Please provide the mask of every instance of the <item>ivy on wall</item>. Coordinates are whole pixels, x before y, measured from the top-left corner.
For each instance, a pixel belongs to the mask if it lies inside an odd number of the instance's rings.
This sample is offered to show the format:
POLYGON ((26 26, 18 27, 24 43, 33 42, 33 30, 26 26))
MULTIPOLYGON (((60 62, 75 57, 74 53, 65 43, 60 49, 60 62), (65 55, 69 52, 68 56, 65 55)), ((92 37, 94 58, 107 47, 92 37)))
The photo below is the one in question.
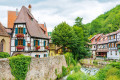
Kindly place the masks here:
POLYGON ((25 80, 27 72, 28 72, 28 66, 29 66, 31 61, 31 57, 30 56, 18 55, 16 56, 10 57, 9 59, 9 63, 11 68, 11 72, 12 74, 15 78, 15 80, 25 80))

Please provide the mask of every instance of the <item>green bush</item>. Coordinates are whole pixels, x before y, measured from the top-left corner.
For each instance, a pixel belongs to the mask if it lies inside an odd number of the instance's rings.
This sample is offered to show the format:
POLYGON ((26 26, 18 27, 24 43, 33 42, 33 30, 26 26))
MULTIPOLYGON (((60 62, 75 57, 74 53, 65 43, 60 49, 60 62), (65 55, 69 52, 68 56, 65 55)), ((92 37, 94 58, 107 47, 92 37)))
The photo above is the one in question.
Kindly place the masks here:
POLYGON ((74 69, 75 73, 76 72, 80 71, 81 66, 75 66, 74 69))
POLYGON ((64 66, 62 66, 62 76, 66 76, 68 73, 67 68, 64 66))
POLYGON ((0 52, 0 58, 7 58, 11 56, 6 52, 0 52))
POLYGON ((99 61, 95 60, 94 59, 93 64, 98 64, 98 62, 99 61))
POLYGON ((105 74, 109 71, 108 70, 112 68, 112 67, 108 65, 109 66, 103 67, 105 68, 100 69, 96 75, 96 79, 97 78, 96 80, 103 80, 106 78, 107 74, 105 74))
POLYGON ((67 80, 88 80, 88 76, 83 73, 84 72, 78 71, 80 72, 74 73, 72 74, 67 77, 67 80))
POLYGON ((120 69, 120 62, 114 62, 110 64, 112 67, 116 67, 116 68, 120 69))
POLYGON ((9 59, 9 63, 11 68, 11 72, 12 74, 15 78, 15 80, 25 80, 27 72, 28 72, 28 66, 29 66, 31 61, 31 57, 30 56, 18 55, 16 56, 10 57, 9 59))
POLYGON ((68 52, 64 54, 65 56, 66 62, 68 66, 72 64, 75 65, 76 65, 76 62, 73 57, 73 54, 69 52, 68 52))

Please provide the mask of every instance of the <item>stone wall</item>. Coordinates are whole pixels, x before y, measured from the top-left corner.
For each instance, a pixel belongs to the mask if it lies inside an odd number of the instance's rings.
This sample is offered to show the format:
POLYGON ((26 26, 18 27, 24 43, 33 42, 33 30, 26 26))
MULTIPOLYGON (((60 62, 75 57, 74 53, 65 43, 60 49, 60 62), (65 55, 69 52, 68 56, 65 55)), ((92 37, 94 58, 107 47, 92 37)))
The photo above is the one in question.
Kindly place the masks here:
MULTIPOLYGON (((60 73, 62 72, 62 66, 66 66, 67 68, 65 57, 62 55, 58 56, 57 56, 42 58, 32 58, 29 70, 27 74, 26 80, 53 80, 57 77, 55 73, 55 69, 57 69, 57 72, 60 73)), ((9 60, 7 59, 0 59, 0 80, 4 79, 9 80, 13 80, 13 78, 14 78, 11 74, 9 63, 9 60)))
POLYGON ((11 73, 9 62, 10 61, 6 58, 2 59, 0 59, 0 80, 13 80, 14 78, 11 73))

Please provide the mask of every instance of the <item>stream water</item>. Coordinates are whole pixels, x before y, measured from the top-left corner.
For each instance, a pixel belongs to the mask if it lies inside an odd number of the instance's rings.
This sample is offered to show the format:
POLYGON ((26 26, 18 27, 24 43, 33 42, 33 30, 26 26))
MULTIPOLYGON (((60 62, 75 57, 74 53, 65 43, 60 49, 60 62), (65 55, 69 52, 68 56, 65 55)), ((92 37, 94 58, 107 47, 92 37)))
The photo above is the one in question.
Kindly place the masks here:
MULTIPOLYGON (((95 75, 99 70, 99 68, 89 68, 83 67, 80 69, 83 73, 91 75, 95 75)), ((66 80, 68 76, 68 75, 64 77, 63 76, 62 80, 66 80)), ((74 72, 72 71, 69 73, 72 74, 74 72)))

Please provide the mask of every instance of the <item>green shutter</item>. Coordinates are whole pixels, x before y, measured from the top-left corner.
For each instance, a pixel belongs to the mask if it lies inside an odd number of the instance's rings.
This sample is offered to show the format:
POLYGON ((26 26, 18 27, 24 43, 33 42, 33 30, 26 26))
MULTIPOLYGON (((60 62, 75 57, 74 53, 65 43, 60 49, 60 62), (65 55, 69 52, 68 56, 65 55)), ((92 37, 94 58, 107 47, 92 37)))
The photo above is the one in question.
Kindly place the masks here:
POLYGON ((15 34, 18 34, 18 28, 15 28, 15 34))
POLYGON ((45 42, 47 41, 44 41, 44 48, 45 46, 45 42))
POLYGON ((26 28, 23 28, 23 34, 27 33, 26 32, 26 28))
POLYGON ((41 46, 39 45, 40 41, 38 39, 38 46, 41 46))
POLYGON ((40 59, 40 54, 39 57, 40 59))
POLYGON ((25 46, 25 39, 23 39, 23 46, 25 46))
POLYGON ((35 41, 34 39, 34 47, 35 45, 36 39, 35 41))
POLYGON ((18 44, 18 40, 16 38, 15 42, 15 46, 19 45, 18 44))

